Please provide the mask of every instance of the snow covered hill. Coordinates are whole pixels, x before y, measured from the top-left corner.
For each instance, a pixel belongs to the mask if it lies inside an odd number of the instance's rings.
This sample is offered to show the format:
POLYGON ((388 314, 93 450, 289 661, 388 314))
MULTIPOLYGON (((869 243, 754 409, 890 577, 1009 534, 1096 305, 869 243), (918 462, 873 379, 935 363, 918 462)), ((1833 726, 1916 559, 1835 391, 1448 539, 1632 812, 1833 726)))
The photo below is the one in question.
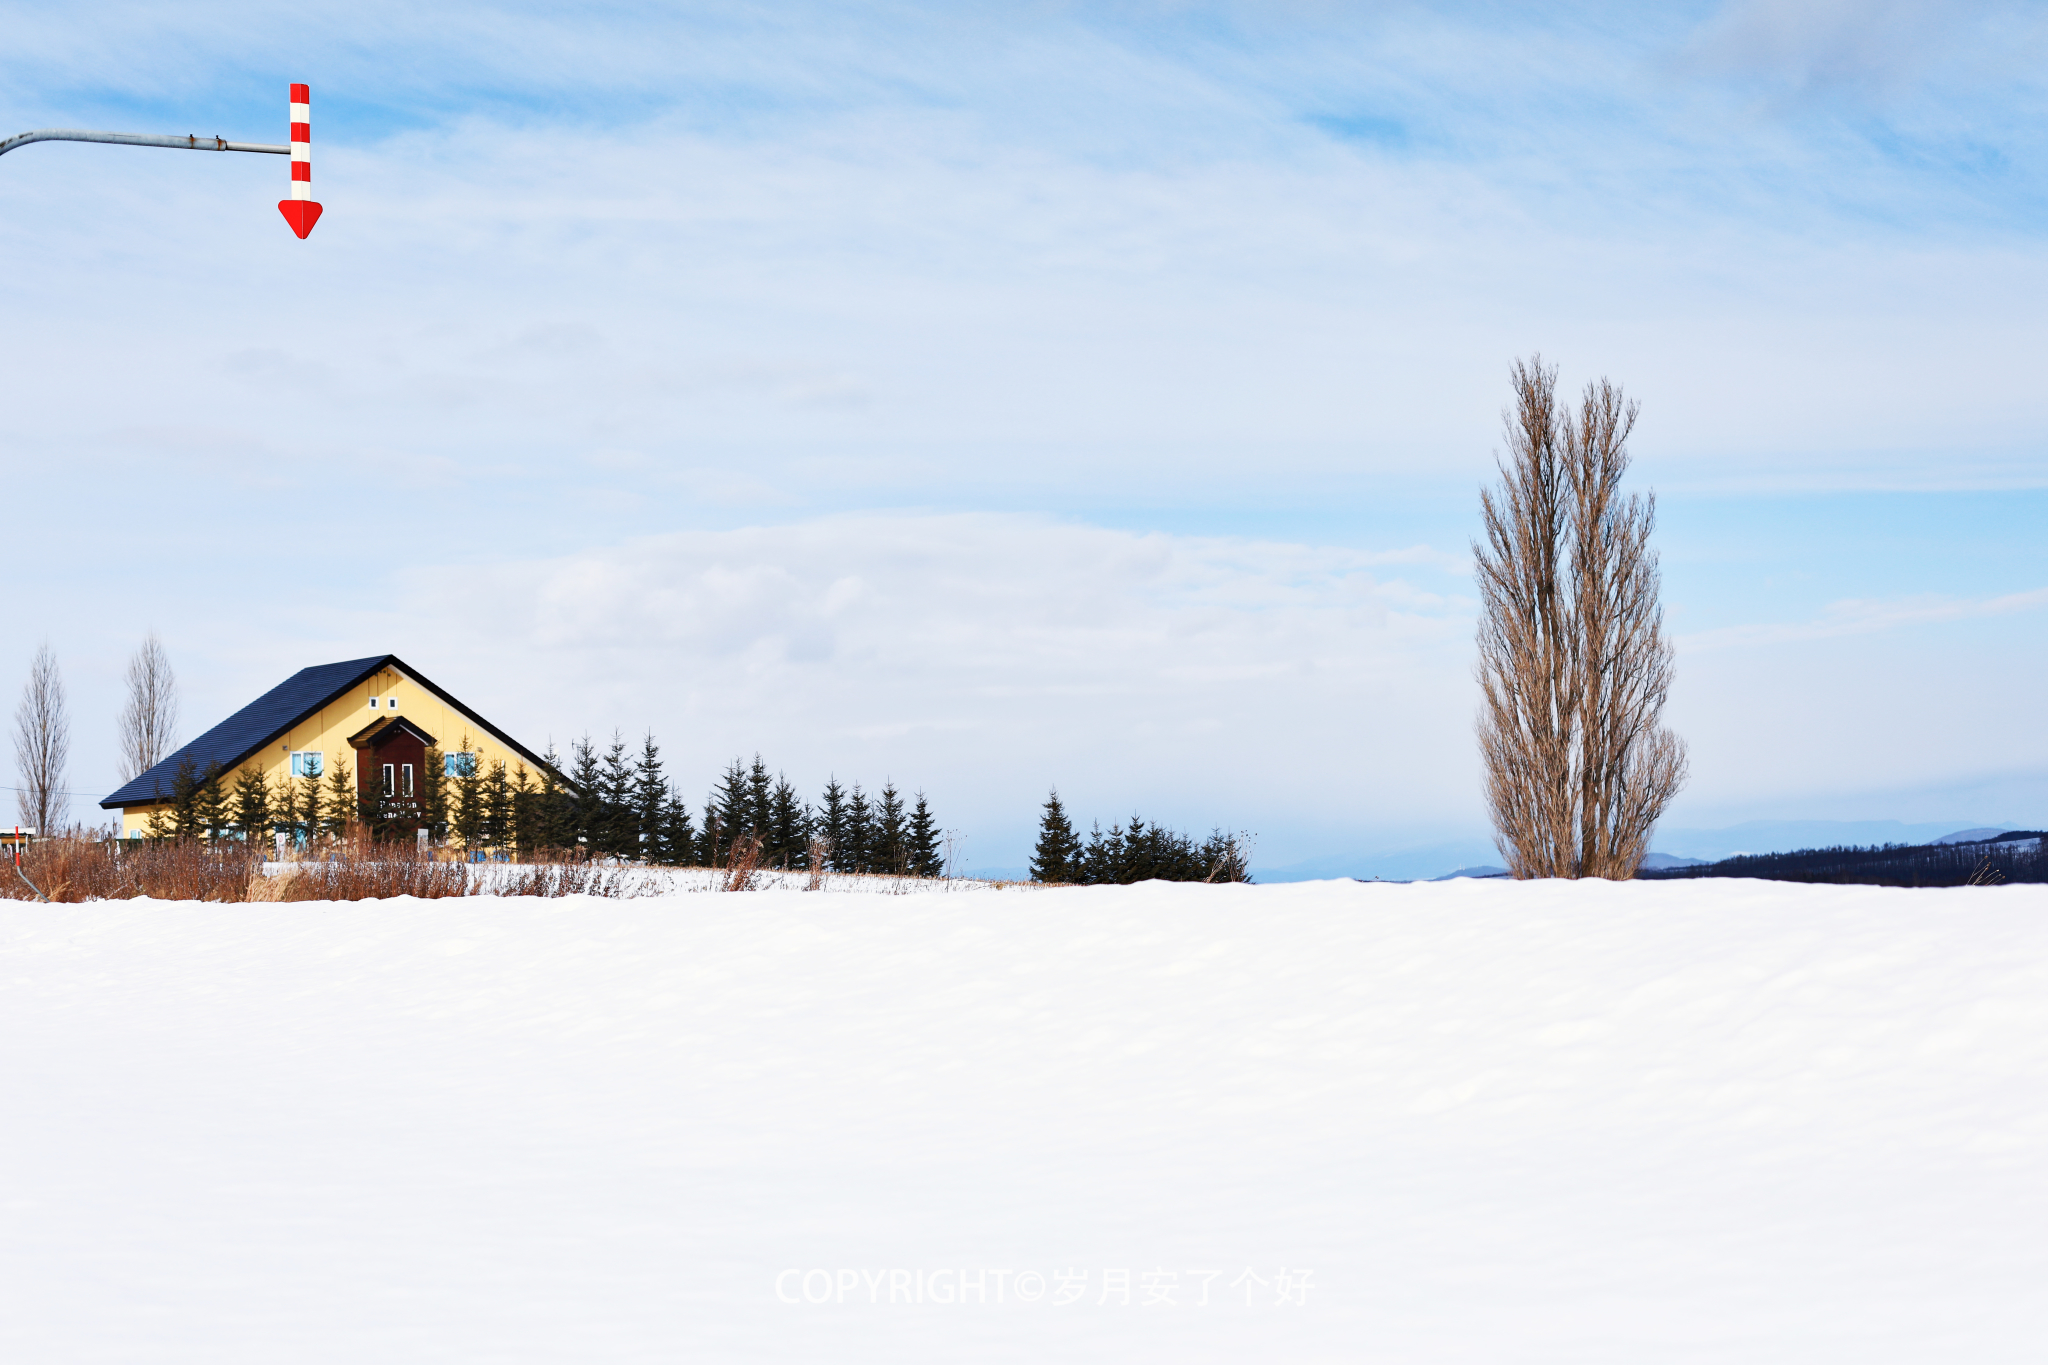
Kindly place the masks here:
POLYGON ((897 895, 689 894, 626 901, 0 905, 0 1359, 23 1362, 766 1361, 2037 1362, 2048 1349, 2048 889, 1906 891, 1721 881, 1615 885, 1462 881, 1420 885, 1165 886, 897 895))

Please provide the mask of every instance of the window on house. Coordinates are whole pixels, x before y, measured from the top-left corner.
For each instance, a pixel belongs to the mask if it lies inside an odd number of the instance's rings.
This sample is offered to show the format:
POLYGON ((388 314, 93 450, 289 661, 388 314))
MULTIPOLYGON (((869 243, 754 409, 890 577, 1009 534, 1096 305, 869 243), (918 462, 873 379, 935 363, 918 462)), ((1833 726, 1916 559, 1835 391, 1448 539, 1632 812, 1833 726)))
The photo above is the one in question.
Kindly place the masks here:
POLYGON ((390 763, 382 764, 382 786, 383 794, 388 798, 395 795, 395 765, 390 763))
POLYGON ((373 696, 368 699, 368 705, 370 709, 377 709, 379 702, 377 697, 373 696))
POLYGON ((447 753, 444 757, 446 777, 465 777, 474 776, 476 769, 476 753, 466 752, 447 753))
POLYGON ((402 780, 401 795, 406 798, 411 798, 414 794, 414 765, 407 763, 402 765, 402 780))
POLYGON ((392 696, 384 699, 386 709, 393 710, 399 709, 398 697, 392 696))
POLYGON ((322 775, 324 766, 322 753, 318 751, 297 751, 290 754, 290 771, 293 777, 308 777, 317 778, 322 775))

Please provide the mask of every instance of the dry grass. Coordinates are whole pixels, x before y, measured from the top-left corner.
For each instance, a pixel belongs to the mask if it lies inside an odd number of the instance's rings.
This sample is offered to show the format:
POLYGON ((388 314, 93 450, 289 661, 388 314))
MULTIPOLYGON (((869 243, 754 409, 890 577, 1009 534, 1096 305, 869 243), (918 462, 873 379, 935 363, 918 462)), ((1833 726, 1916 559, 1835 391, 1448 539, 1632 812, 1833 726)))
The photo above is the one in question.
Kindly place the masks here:
POLYGON ((759 877, 763 842, 757 837, 747 836, 736 840, 733 845, 723 890, 727 892, 738 892, 759 889, 759 877))
POLYGON ((51 902, 73 903, 91 900, 151 898, 208 901, 246 900, 251 879, 261 874, 260 862, 239 846, 202 844, 153 844, 117 850, 111 843, 68 835, 36 841, 23 855, 18 875, 9 859, 0 882, 0 896, 15 899, 36 899, 29 882, 51 902))
POLYGON ((583 895, 617 898, 644 893, 628 869, 599 866, 571 858, 506 866, 443 861, 412 843, 375 844, 365 839, 343 841, 269 870, 261 853, 235 841, 114 841, 71 834, 38 841, 24 853, 19 875, 9 854, 0 870, 0 898, 64 903, 133 898, 211 902, 353 901, 407 896, 428 899, 481 895, 552 897, 583 895))
POLYGON ((440 861, 411 842, 376 844, 366 840, 351 840, 291 863, 273 875, 265 876, 259 868, 246 899, 285 901, 348 901, 409 896, 425 900, 471 895, 473 880, 470 865, 440 861))
POLYGON ((524 863, 512 866, 492 868, 482 880, 489 894, 549 898, 576 895, 586 895, 609 898, 630 898, 651 893, 644 880, 635 876, 635 869, 621 866, 606 866, 566 857, 563 861, 524 863))
POLYGON ((720 868, 662 868, 589 861, 573 849, 534 854, 515 864, 450 861, 446 850, 425 850, 410 842, 374 843, 366 839, 346 840, 267 867, 262 844, 255 849, 236 841, 111 841, 99 830, 82 830, 37 842, 23 856, 23 879, 14 873, 11 854, 0 854, 0 899, 34 900, 30 880, 54 902, 140 898, 211 902, 354 901, 408 896, 429 899, 482 895, 551 898, 580 895, 617 899, 701 891, 827 890, 897 895, 980 889, 1044 890, 1037 882, 991 882, 968 878, 920 878, 899 874, 778 871, 760 867, 758 846, 743 841, 730 865, 720 868))

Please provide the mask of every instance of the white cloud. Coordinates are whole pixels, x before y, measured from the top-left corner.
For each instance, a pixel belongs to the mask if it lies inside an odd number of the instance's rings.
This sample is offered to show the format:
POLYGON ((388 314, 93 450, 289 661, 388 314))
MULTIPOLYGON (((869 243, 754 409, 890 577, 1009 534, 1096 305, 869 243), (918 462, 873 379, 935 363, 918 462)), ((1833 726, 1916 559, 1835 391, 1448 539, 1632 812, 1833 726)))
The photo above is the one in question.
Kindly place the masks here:
POLYGON ((722 532, 681 532, 540 560, 440 570, 418 581, 429 608, 385 614, 380 625, 401 655, 525 733, 577 718, 599 732, 652 726, 694 785, 736 754, 760 751, 810 789, 828 775, 924 785, 948 817, 996 842, 1022 839, 1046 788, 1057 782, 1082 812, 1110 820, 1130 811, 1187 823, 1228 822, 1266 830, 1269 856, 1320 854, 1299 831, 1467 822, 1475 806, 1470 760, 1469 602, 1385 573, 1438 555, 1425 549, 1378 554, 1296 545, 1135 533, 1024 517, 870 515, 722 532), (450 658, 448 622, 471 626, 450 658))
POLYGON ((1731 0, 1694 38, 1687 54, 1700 69, 1765 84, 1787 95, 1803 98, 1846 92, 1879 98, 1903 91, 1978 29, 1983 19, 2007 7, 1988 0, 1731 0))
POLYGON ((1975 809, 1985 819, 2039 820, 2048 800, 2048 734, 2031 722, 2048 656, 2048 645, 2031 614, 2048 607, 2048 589, 1973 599, 1933 594, 1836 603, 1818 617, 1787 623, 1743 626, 1683 634, 1669 721, 1692 745, 1693 779, 1668 820, 1675 825, 1715 824, 1756 817, 1945 819, 1975 809))
POLYGON ((2015 614, 2048 607, 2048 587, 1980 599, 1965 599, 1929 593, 1891 600, 1847 600, 1830 604, 1823 616, 1805 621, 1735 625, 1691 633, 1678 637, 1677 644, 1686 655, 1889 632, 1917 626, 2015 614))

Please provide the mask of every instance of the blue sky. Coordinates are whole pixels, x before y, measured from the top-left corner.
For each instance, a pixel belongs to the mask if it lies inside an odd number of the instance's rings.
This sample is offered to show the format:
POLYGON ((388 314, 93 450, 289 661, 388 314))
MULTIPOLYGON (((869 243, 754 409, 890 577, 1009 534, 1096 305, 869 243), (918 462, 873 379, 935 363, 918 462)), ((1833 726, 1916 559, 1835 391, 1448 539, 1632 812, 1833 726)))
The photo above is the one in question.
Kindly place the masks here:
POLYGON ((734 753, 759 751, 808 787, 828 774, 926 787, 982 866, 1021 862, 1037 800, 1056 781, 1085 818, 1128 812, 1256 830, 1264 865, 1485 842, 1471 742, 1469 541, 1513 357, 1541 350, 1573 385, 1606 374, 1642 399, 1638 482, 1655 490, 1681 682, 1669 718, 1692 741, 1695 778, 1666 823, 1697 827, 1763 818, 2048 823, 2048 743, 2035 723, 2048 604, 2041 312, 2047 285, 2042 11, 2022 5, 1368 6, 608 6, 8 6, 0 123, 283 138, 285 84, 312 83, 319 229, 302 244, 276 218, 282 160, 48 144, 0 159, 5 444, 16 569, 36 585, 0 650, 9 677, 49 638, 72 686, 79 789, 111 788, 118 670, 144 629, 163 631, 184 680, 189 730, 304 664, 393 649, 524 736, 655 728, 693 789, 734 753))

